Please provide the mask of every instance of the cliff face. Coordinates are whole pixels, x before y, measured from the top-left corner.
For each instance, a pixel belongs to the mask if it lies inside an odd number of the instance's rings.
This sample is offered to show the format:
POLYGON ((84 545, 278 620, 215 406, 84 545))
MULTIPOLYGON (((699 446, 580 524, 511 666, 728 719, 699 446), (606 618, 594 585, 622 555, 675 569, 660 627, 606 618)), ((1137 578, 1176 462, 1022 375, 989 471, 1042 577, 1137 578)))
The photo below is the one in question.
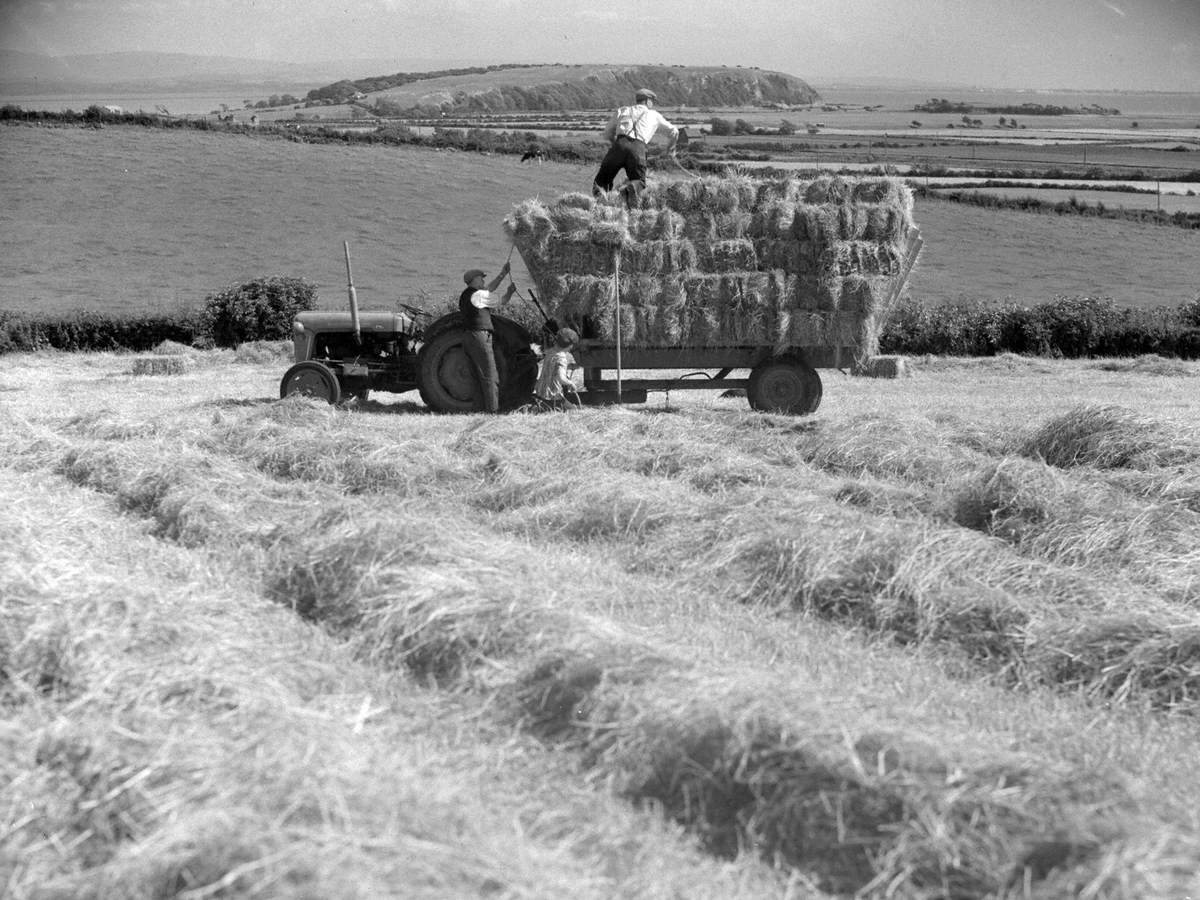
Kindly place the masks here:
POLYGON ((508 66, 421 75, 406 73, 343 82, 312 92, 310 96, 334 98, 353 89, 366 95, 362 102, 385 104, 394 109, 451 112, 479 112, 517 110, 606 109, 631 102, 636 89, 646 87, 658 93, 658 106, 743 107, 778 105, 807 105, 821 100, 814 88, 798 77, 775 71, 733 67, 547 65, 526 67, 508 66))

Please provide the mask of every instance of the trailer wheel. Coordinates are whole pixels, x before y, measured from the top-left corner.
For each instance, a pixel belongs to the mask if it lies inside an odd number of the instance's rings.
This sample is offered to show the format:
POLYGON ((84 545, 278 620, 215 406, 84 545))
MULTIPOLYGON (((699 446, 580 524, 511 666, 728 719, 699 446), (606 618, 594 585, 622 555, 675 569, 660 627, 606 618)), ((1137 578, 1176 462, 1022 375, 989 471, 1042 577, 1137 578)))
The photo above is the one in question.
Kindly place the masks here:
POLYGON ((751 371, 747 392, 748 403, 754 410, 802 415, 810 414, 818 408, 822 395, 822 385, 819 373, 804 360, 796 356, 773 357, 751 371))
POLYGON ((331 404, 337 404, 341 399, 341 389, 336 375, 324 364, 314 361, 305 361, 296 364, 287 370, 280 383, 280 397, 284 398, 293 394, 300 394, 324 400, 331 404))
MULTIPOLYGON (((463 346, 464 333, 461 327, 441 327, 433 329, 417 356, 417 379, 419 392, 426 405, 437 412, 465 413, 483 410, 483 400, 474 370, 463 346)), ((529 401, 536 377, 536 360, 530 348, 528 335, 518 325, 493 316, 495 328, 493 346, 499 380, 500 409, 506 411, 529 401)))

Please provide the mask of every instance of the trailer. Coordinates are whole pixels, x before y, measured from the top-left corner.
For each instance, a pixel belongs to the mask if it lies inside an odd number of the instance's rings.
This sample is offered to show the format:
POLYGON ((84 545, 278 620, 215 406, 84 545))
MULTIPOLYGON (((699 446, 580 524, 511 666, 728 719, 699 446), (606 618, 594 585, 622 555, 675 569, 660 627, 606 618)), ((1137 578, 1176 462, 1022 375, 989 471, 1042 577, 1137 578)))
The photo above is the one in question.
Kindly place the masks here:
MULTIPOLYGON (((748 344, 721 346, 621 346, 620 340, 581 339, 575 357, 584 374, 585 393, 580 395, 584 403, 644 403, 649 391, 700 390, 743 390, 752 409, 805 415, 814 412, 820 404, 823 388, 818 369, 861 369, 865 361, 856 345, 774 345, 748 344), (685 372, 667 377, 623 377, 624 370, 685 372), (749 373, 747 377, 730 377, 738 371, 749 373)), ((910 227, 904 238, 901 269, 895 275, 886 304, 893 307, 924 245, 918 227, 910 227)))
POLYGON ((506 228, 549 307, 549 317, 582 335, 574 356, 583 372, 583 403, 644 402, 649 391, 740 389, 754 410, 809 414, 818 408, 823 393, 819 368, 864 372, 878 353, 878 333, 899 299, 923 247, 920 230, 912 221, 912 192, 896 178, 756 180, 739 176, 653 185, 631 206, 614 196, 565 195, 551 202, 526 201, 506 221, 506 228))

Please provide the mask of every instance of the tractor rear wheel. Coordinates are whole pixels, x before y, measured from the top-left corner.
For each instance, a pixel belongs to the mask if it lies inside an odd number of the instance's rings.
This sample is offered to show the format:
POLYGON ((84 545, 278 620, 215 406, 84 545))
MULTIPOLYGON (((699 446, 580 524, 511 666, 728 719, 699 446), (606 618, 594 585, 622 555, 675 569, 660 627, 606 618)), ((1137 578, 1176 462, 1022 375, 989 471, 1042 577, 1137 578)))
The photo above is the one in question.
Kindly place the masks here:
MULTIPOLYGON (((465 413, 483 411, 483 399, 476 374, 463 346, 465 335, 460 320, 434 324, 426 333, 425 342, 417 356, 417 379, 419 392, 425 404, 436 412, 465 413)), ((493 315, 494 329, 493 347, 499 380, 500 410, 510 410, 528 401, 536 379, 536 358, 531 350, 529 336, 520 325, 493 315)))
POLYGON ((331 404, 337 404, 341 399, 341 391, 339 382, 334 372, 320 362, 312 361, 306 361, 295 364, 287 371, 280 382, 280 397, 284 398, 293 394, 300 394, 324 400, 331 404))
POLYGON ((800 357, 793 354, 770 358, 752 370, 746 394, 750 405, 754 410, 802 415, 810 414, 818 408, 822 395, 822 385, 819 373, 800 357))

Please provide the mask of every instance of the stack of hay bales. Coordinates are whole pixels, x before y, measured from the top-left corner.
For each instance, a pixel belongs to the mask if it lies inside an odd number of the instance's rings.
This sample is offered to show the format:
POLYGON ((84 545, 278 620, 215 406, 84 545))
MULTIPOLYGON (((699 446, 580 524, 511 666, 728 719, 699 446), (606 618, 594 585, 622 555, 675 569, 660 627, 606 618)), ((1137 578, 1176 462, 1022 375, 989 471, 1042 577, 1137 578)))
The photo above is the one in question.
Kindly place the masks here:
POLYGON ((535 199, 518 204, 504 223, 552 316, 590 336, 611 340, 616 337, 615 257, 619 257, 622 344, 633 347, 750 345, 848 347, 862 360, 878 352, 878 335, 900 290, 907 238, 912 227, 912 193, 900 179, 823 177, 808 181, 795 178, 760 179, 737 175, 650 183, 632 209, 618 192, 596 198, 584 193, 568 193, 547 204, 535 199))

